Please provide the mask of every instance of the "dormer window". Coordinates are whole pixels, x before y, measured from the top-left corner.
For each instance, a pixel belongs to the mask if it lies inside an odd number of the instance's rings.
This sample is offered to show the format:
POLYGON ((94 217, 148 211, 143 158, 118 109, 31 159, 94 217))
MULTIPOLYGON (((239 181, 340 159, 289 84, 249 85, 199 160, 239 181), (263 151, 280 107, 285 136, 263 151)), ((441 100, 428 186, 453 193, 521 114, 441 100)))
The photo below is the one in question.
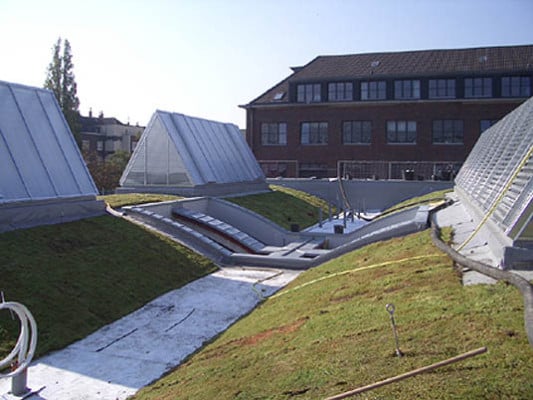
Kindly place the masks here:
POLYGON ((464 81, 465 86, 465 90, 464 94, 465 98, 481 98, 492 97, 492 78, 480 78, 466 78, 464 81))
POLYGON ((361 100, 386 100, 386 81, 371 81, 369 82, 361 82, 361 100))
POLYGON ((328 101, 353 101, 353 82, 336 82, 334 83, 328 83, 328 101))
POLYGON ((397 80, 394 82, 395 86, 395 91, 394 93, 395 99, 420 99, 420 80, 397 80))
POLYGON ((503 97, 529 97, 531 94, 531 82, 530 77, 512 76, 502 77, 502 88, 501 92, 503 97))
POLYGON ((321 100, 321 84, 298 84, 297 87, 297 102, 305 103, 320 102, 321 100))

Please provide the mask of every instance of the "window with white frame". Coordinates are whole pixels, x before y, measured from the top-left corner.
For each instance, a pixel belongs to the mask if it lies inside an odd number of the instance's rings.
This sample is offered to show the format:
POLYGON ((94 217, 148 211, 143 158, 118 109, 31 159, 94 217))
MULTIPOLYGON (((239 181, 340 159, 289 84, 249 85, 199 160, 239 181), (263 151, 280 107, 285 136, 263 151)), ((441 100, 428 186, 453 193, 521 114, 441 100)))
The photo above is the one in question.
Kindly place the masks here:
POLYGON ((456 98, 456 79, 429 79, 429 91, 428 96, 430 99, 447 98, 456 98))
POLYGON ((261 145, 287 145, 287 123, 261 123, 261 145))
POLYGON ((394 83, 394 99, 420 99, 420 80, 396 80, 394 83))
POLYGON ((328 143, 328 122, 303 122, 301 125, 300 140, 301 144, 306 145, 323 145, 328 143))
POLYGON ((463 144, 464 136, 464 124, 462 120, 457 120, 450 119, 446 120, 434 120, 432 130, 432 140, 433 144, 463 144))
POLYGON ((417 134, 417 125, 416 121, 387 121, 387 144, 416 144, 417 134))
POLYGON ((382 100, 386 99, 386 81, 372 81, 368 82, 361 82, 361 100, 382 100))
POLYGON ((316 102, 321 102, 321 84, 298 84, 297 87, 297 102, 307 103, 316 102))
POLYGON ((508 77, 503 77, 501 82, 502 88, 501 93, 503 97, 529 97, 531 94, 531 82, 530 77, 512 76, 506 76, 508 77))
POLYGON ((371 144, 372 125, 371 121, 344 121, 342 131, 342 140, 343 144, 371 144))
POLYGON ((481 98, 492 97, 492 78, 465 78, 464 83, 465 85, 464 90, 464 94, 465 98, 481 98))
POLYGON ((328 101, 349 101, 353 100, 353 82, 333 82, 328 84, 328 101))

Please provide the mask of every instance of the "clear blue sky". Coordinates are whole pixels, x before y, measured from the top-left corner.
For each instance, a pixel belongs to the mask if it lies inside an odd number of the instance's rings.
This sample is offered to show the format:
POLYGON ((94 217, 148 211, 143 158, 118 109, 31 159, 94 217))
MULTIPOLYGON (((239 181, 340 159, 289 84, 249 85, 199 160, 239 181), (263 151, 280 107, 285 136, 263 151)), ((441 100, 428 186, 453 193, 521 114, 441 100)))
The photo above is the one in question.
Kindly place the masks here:
POLYGON ((306 64, 318 55, 345 54, 369 52, 527 44, 533 44, 533 0, 283 0, 106 0, 77 1, 55 0, 0 0, 0 79, 39 87, 43 85, 53 46, 58 37, 67 38, 71 44, 81 112, 86 115, 89 109, 133 123, 146 124, 156 108, 245 126, 245 111, 237 106, 249 102, 291 73, 289 67, 306 64))

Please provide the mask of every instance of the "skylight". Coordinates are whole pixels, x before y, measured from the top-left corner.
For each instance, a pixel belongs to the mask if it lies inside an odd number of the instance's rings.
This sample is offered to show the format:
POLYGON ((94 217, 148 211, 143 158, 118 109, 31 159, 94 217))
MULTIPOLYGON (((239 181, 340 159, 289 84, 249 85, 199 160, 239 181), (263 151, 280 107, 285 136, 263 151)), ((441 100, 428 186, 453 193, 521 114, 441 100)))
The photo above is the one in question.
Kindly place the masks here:
POLYGON ((284 97, 285 93, 286 92, 277 92, 274 96, 273 100, 280 100, 284 97))
POLYGON ((374 61, 372 61, 370 65, 371 65, 372 68, 376 68, 378 65, 379 67, 380 61, 376 60, 374 61))

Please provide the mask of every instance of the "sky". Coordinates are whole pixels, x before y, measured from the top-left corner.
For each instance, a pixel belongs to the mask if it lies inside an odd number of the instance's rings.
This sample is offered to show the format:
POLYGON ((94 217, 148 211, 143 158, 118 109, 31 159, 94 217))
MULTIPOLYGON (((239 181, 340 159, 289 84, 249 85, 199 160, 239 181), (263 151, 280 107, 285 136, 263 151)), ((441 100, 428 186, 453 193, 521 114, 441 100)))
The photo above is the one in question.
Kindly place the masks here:
POLYGON ((231 122, 245 129, 245 110, 239 107, 250 102, 293 72, 289 67, 305 65, 319 55, 355 54, 373 52, 533 44, 533 0, 195 0, 96 0, 86 1, 64 0, 0 0, 0 80, 42 87, 46 77, 46 69, 52 58, 52 47, 59 37, 70 41, 82 115, 88 115, 90 108, 96 116, 102 111, 105 116, 117 118, 124 123, 146 125, 157 109, 224 122, 231 122))

